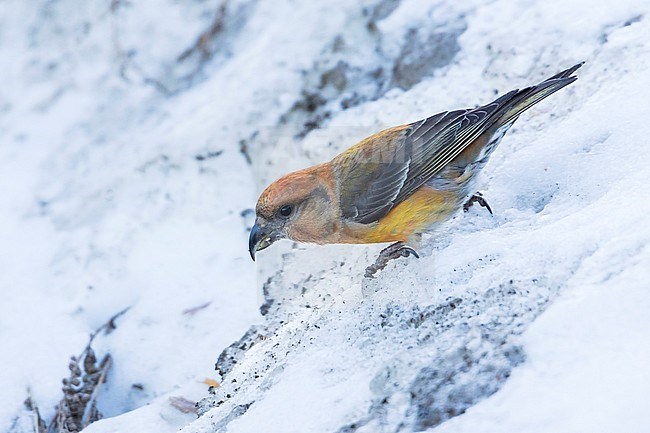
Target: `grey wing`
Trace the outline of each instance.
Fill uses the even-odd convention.
[[[394,146],[388,161],[369,163],[358,162],[351,169],[346,183],[347,187],[340,193],[341,206],[344,218],[363,224],[369,224],[377,221],[387,214],[394,206],[410,195],[456,156],[479,135],[485,130],[485,121],[500,105],[497,101],[476,109],[457,110],[439,113],[409,126],[398,145]]]
[[[500,110],[510,102],[517,93],[515,89],[491,103],[474,109],[458,110],[440,114],[415,124],[412,131],[406,135],[404,146],[407,152],[411,154],[411,163],[409,171],[409,175],[396,198],[397,202],[405,199],[447,165],[475,140],[493,125],[500,115]],[[431,119],[436,121],[434,125],[429,125]]]
[[[382,173],[375,181],[370,184],[365,192],[357,198],[351,208],[352,212],[343,216],[363,224],[368,224],[376,221],[385,215],[392,209],[408,175],[410,160],[400,162],[394,161],[387,164],[382,164],[375,168],[376,173]],[[367,166],[365,170],[369,171]]]
[[[392,209],[408,175],[410,160],[402,161],[397,160],[385,163],[361,163],[355,168],[360,175],[346,181],[346,188],[340,198],[343,217],[359,223],[368,224],[376,221],[385,215]]]
[[[340,191],[340,202],[344,217],[360,223],[368,224],[377,221],[384,216],[396,205],[412,194],[421,186],[439,172],[482,134],[486,132],[494,133],[502,126],[512,124],[521,113],[545,98],[575,81],[577,77],[571,75],[585,63],[581,62],[538,84],[521,90],[514,90],[502,96],[491,103],[474,109],[460,110],[440,113],[410,125],[399,138],[399,142],[389,146],[390,154],[387,163],[366,165],[357,174],[353,174],[355,164],[343,164],[348,167],[341,178],[347,179],[347,174],[354,180]]]

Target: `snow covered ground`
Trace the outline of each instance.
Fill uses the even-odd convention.
[[[646,393],[650,385],[650,237],[649,164],[650,4],[646,1],[482,1],[365,0],[360,2],[273,0],[102,2],[4,0],[0,10],[0,236],[0,432],[33,432],[24,402],[29,389],[46,420],[54,414],[69,356],[81,352],[91,332],[120,310],[130,307],[111,334],[97,337],[95,350],[112,355],[115,362],[98,401],[105,419],[90,426],[87,432],[386,432],[424,430],[447,432],[645,432],[650,424]],[[260,253],[255,265],[247,255],[247,234],[257,193],[284,172],[326,160],[370,133],[446,110],[484,103],[509,90],[534,83],[584,59],[578,81],[527,112],[504,139],[484,171],[481,188],[496,214],[475,207],[427,238],[420,258],[394,262],[373,281],[361,276],[381,246],[303,246],[284,241]],[[200,402],[201,417],[183,413],[171,404],[178,397]],[[218,380],[222,385],[209,394],[205,378]],[[195,44],[210,27],[215,30],[205,44]]]

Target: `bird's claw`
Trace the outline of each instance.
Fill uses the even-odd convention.
[[[418,254],[412,247],[405,246],[403,242],[397,242],[392,244],[380,252],[374,264],[371,265],[366,268],[364,276],[367,278],[373,278],[375,273],[385,268],[390,260],[397,259],[401,257],[408,257],[412,255],[417,258],[419,258]]]
[[[419,258],[419,256],[417,252],[413,249],[411,247],[403,246],[398,250],[402,258],[403,257],[408,257],[412,255],[417,258]]]
[[[464,203],[463,208],[464,212],[467,212],[474,203],[478,203],[481,207],[485,207],[492,216],[493,212],[491,208],[480,192],[476,192]]]

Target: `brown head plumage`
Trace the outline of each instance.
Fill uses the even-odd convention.
[[[340,221],[331,167],[325,164],[287,174],[271,184],[263,192],[258,200],[256,208],[256,221],[249,239],[249,250],[253,259],[256,252],[269,246],[278,239],[286,238],[302,242],[321,243],[326,243],[328,238],[336,231]]]

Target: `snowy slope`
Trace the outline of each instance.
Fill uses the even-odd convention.
[[[228,1],[222,28],[203,59],[200,50],[182,56],[221,13],[215,3],[162,1],[155,7],[146,2],[13,2],[0,3],[0,57],[5,85],[0,90],[0,242],[0,366],[0,431],[31,431],[22,404],[29,387],[45,415],[52,416],[69,356],[82,350],[89,332],[124,307],[131,306],[111,335],[97,339],[99,353],[111,352],[115,362],[99,404],[107,418],[88,427],[88,432],[359,432],[408,431],[643,432],[650,423],[644,396],[649,383],[650,231],[646,183],[650,177],[646,85],[650,76],[650,5],[645,1],[466,2],[371,0],[360,2]],[[246,238],[255,198],[266,184],[287,171],[325,160],[372,132],[448,109],[486,103],[500,93],[539,81],[583,59],[578,81],[527,112],[505,138],[484,171],[481,189],[495,211],[494,218],[479,207],[455,218],[426,240],[420,258],[394,262],[373,281],[360,277],[381,246],[303,246],[284,241],[260,253],[257,266],[247,257]],[[170,397],[200,400],[200,419],[172,408]],[[204,378],[218,378],[222,385],[209,396]]]
[[[0,431],[13,423],[29,388],[48,419],[61,395],[60,380],[67,375],[68,356],[81,352],[91,331],[126,306],[132,308],[118,323],[118,331],[95,344],[100,353],[110,351],[115,363],[100,406],[107,417],[144,405],[154,397],[189,382],[197,383],[213,375],[213,354],[239,336],[258,316],[252,264],[244,253],[248,223],[239,214],[253,200],[251,175],[246,161],[231,143],[236,139],[214,115],[234,110],[210,106],[223,93],[217,85],[169,97],[150,84],[132,64],[125,66],[117,47],[119,39],[124,51],[146,52],[147,59],[134,55],[131,61],[153,66],[146,74],[157,74],[156,67],[191,45],[202,27],[209,23],[212,7],[182,7],[170,2],[156,9],[160,16],[124,7],[111,12],[108,4],[69,2],[2,2],[0,42],[4,84],[0,92],[1,117],[0,188],[5,199],[0,206],[2,313],[0,317],[0,363],[3,367],[0,413]],[[197,399],[208,387],[198,385]],[[185,311],[200,306],[206,307],[193,314]],[[164,53],[147,49],[164,45]],[[212,320],[225,317],[216,327]],[[135,18],[140,26],[126,24]]]

